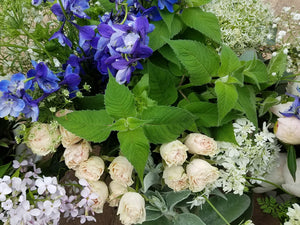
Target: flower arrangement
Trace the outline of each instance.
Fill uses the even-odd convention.
[[[97,214],[105,213],[104,204],[117,208],[116,214],[123,225],[140,224],[241,224],[252,225],[251,217],[253,194],[276,190],[276,195],[286,199],[286,203],[280,209],[275,198],[259,201],[263,208],[281,213],[280,221],[285,224],[297,224],[299,207],[299,162],[297,149],[299,144],[299,88],[293,78],[297,76],[296,71],[286,71],[287,61],[286,46],[278,44],[270,59],[266,58],[261,49],[268,49],[266,39],[272,27],[269,20],[257,18],[253,23],[261,22],[259,39],[235,39],[234,45],[224,37],[230,33],[218,15],[218,5],[217,1],[173,0],[144,1],[140,0],[37,0],[12,2],[4,0],[0,3],[3,12],[0,17],[1,32],[0,37],[0,71],[2,76],[0,82],[0,144],[1,148],[0,183],[0,221],[4,224],[59,224],[61,218],[78,219],[83,223],[96,220]],[[247,6],[250,11],[237,7],[245,18],[252,18],[261,10],[260,16],[267,16],[269,12],[260,1],[248,1]],[[243,19],[242,28],[249,26],[255,30],[255,26]],[[236,20],[228,20],[231,27],[238,24]]]

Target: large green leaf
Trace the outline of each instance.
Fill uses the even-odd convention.
[[[222,42],[221,41],[221,33],[219,23],[217,18],[214,14],[209,12],[205,12],[200,9],[200,7],[195,7],[197,8],[190,8],[184,9],[181,17],[184,23],[188,26],[197,30],[213,40],[218,43]]]
[[[183,214],[178,214],[175,218],[174,225],[207,225],[199,217],[194,214],[190,213],[181,213]]]
[[[132,117],[136,116],[136,108],[133,95],[129,89],[127,87],[116,82],[115,78],[110,75],[104,98],[107,113],[116,120],[122,118]]]
[[[185,130],[191,127],[193,123],[195,118],[191,113],[184,109],[174,107],[162,106],[154,106],[143,111],[141,119],[145,120],[149,120],[151,121],[144,125],[143,126],[145,134],[151,143],[159,144],[169,142],[174,140]]]
[[[207,127],[211,127],[218,126],[218,111],[217,104],[213,103],[205,102],[192,102],[192,103],[185,105],[184,108],[192,113],[197,116],[197,124],[199,124],[202,126]]]
[[[285,72],[287,61],[287,55],[282,52],[284,51],[280,51],[276,56],[272,57],[268,66],[268,73],[271,80],[276,81],[278,77],[279,78],[282,77],[283,73]]]
[[[192,84],[196,85],[200,85],[208,83],[211,81],[211,76],[217,73],[217,69],[219,66],[219,57],[214,51],[210,49],[200,42],[188,40],[174,40],[168,42],[168,43],[174,51],[178,58],[188,71],[190,76],[190,80]]]
[[[208,3],[212,1],[210,0],[187,0],[185,1],[186,3],[189,7],[197,7]]]
[[[254,123],[255,126],[258,127],[257,113],[256,108],[256,96],[253,87],[248,85],[246,85],[242,87],[237,86],[238,98],[238,102],[242,107],[244,111],[244,112],[249,120]]]
[[[183,26],[181,21],[176,14],[174,16],[171,28],[171,33],[168,28],[168,27],[164,21],[155,21],[151,22],[155,27],[154,31],[149,34],[149,47],[153,49],[154,52],[156,50],[163,46],[166,42],[181,31]]]
[[[77,111],[70,113],[63,117],[57,117],[55,118],[58,122],[60,124],[69,131],[75,134],[80,137],[86,139],[87,141],[100,142],[98,143],[105,141],[108,137],[111,131],[111,127],[114,120],[109,116],[105,110],[85,110],[83,111]]]
[[[149,83],[149,97],[158,102],[158,104],[163,105],[170,105],[176,101],[177,97],[177,89],[176,89],[172,74],[169,71],[157,66],[153,64],[149,61],[148,63]]]
[[[191,193],[191,191],[187,190],[183,190],[185,191],[176,192],[172,191],[167,193],[165,196],[166,203],[169,209],[169,211],[172,211],[176,205],[177,204],[182,201],[189,197]]]
[[[104,101],[104,95],[102,94],[98,94],[94,96],[86,96],[82,98],[77,98],[75,101],[75,108],[78,110],[98,110],[103,109],[105,108]]]
[[[269,81],[269,78],[266,66],[265,65],[262,61],[258,60],[253,60],[248,62],[247,62],[245,70],[244,69],[243,73],[246,77],[245,77],[245,81],[255,84],[260,88],[260,84],[263,83],[265,83]],[[250,79],[246,79],[248,77]]]
[[[289,145],[291,146],[288,146],[287,163],[288,168],[292,177],[293,177],[294,181],[295,182],[296,182],[296,178],[297,164],[296,158],[297,158],[295,149],[293,145]]]
[[[230,122],[220,127],[215,128],[212,130],[213,134],[213,138],[217,141],[221,141],[230,142],[236,144],[237,144],[234,133],[232,122]]]
[[[169,31],[170,32],[172,32],[172,23],[174,18],[174,14],[173,13],[169,13],[167,9],[163,10],[161,10],[159,11],[162,18],[165,23],[166,24]]]
[[[181,68],[181,65],[173,50],[171,49],[169,45],[166,45],[164,46],[158,50],[161,55],[168,60],[176,65],[180,68]]]
[[[142,128],[138,128],[136,129],[118,133],[118,138],[120,143],[120,147],[121,151],[125,157],[129,160],[136,170],[141,181],[142,184],[143,182],[143,175],[146,164],[148,158],[150,146],[148,140],[145,135]]]
[[[166,216],[162,216],[160,217],[156,220],[152,220],[143,222],[142,225],[174,225],[174,223],[170,220],[165,217]]]
[[[216,81],[215,86],[215,90],[217,97],[218,112],[219,118],[219,122],[223,121],[222,120],[226,115],[228,113],[233,109],[237,101],[238,97],[238,94],[235,85],[231,84],[227,84],[220,81]]]
[[[221,57],[221,67],[220,67],[218,72],[220,76],[223,76],[228,75],[232,72],[239,68],[241,65],[241,64],[238,57],[237,56],[230,48],[224,45],[222,46]]]
[[[251,202],[250,198],[246,195],[237,195],[233,194],[229,193],[231,194],[226,194],[226,196],[227,200],[221,197],[217,196],[210,198],[211,203],[215,206],[218,211],[224,216],[229,223],[233,221],[243,214],[248,208],[249,207]],[[200,208],[199,207],[199,212],[197,215],[207,224],[212,225],[225,225],[225,223],[219,216],[211,207],[208,203],[204,203],[206,204],[202,205],[202,209]]]

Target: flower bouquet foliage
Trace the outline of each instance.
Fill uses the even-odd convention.
[[[262,41],[248,44],[227,44],[217,16],[208,10],[211,4],[218,4],[207,0],[160,0],[156,1],[122,0],[39,0],[10,2],[3,0],[1,4],[0,68],[2,76],[0,83],[1,151],[0,182],[0,220],[5,224],[58,224],[61,216],[70,219],[79,218],[81,223],[95,220],[95,213],[105,213],[102,208],[106,202],[112,207],[118,207],[117,213],[122,224],[177,224],[251,224],[251,194],[254,187],[259,191],[276,188],[293,196],[300,197],[300,193],[296,187],[299,183],[295,146],[300,143],[298,135],[285,137],[292,127],[279,119],[299,119],[299,97],[292,95],[284,95],[280,88],[295,74],[285,74],[287,57],[285,50],[279,50],[267,61],[253,50],[243,51],[245,47],[257,47]],[[286,144],[287,154],[279,153],[283,148],[269,128],[276,120],[269,109],[280,102],[279,95],[284,96],[282,102],[290,96],[296,100],[280,113],[286,117],[278,119],[277,137]],[[298,210],[297,197],[292,197],[285,208],[291,218],[296,217],[294,211]],[[279,181],[270,176],[279,166],[285,170],[283,178]],[[78,179],[74,181],[69,180],[68,172],[73,172]]]

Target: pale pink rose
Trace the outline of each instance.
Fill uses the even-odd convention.
[[[132,164],[128,161],[126,157],[120,156],[118,156],[112,161],[108,168],[109,169],[109,173],[111,177],[111,179],[116,181],[124,185],[129,186],[133,184],[132,175],[133,168]]]
[[[120,220],[124,225],[139,224],[143,223],[146,219],[145,201],[143,197],[139,194],[135,192],[126,192],[122,197],[119,204],[118,208],[117,215],[120,215]]]
[[[290,173],[289,168],[288,170],[287,163],[285,166],[283,170],[284,184],[282,184],[282,187],[289,192],[294,195],[298,197],[300,197],[300,158],[299,158],[297,159],[296,160],[297,167],[296,174],[296,178],[294,182],[294,180]]]
[[[194,159],[187,165],[186,170],[186,171],[189,181],[189,189],[193,192],[199,192],[203,190],[207,185],[213,183],[217,180],[219,176],[219,172],[218,169],[206,161],[201,159]]]
[[[278,118],[274,131],[275,131],[275,134],[278,139],[285,143],[295,145],[300,144],[300,120],[295,117],[285,117],[283,118]]]
[[[217,152],[217,143],[214,139],[202,134],[198,133],[192,133],[188,135],[184,143],[188,148],[190,153],[193,154],[205,155],[212,156]]]
[[[65,129],[64,127],[60,126],[59,127],[62,138],[62,143],[63,147],[67,148],[69,146],[77,143],[83,139],[79,137]],[[71,110],[65,109],[57,112],[56,115],[57,117],[61,117],[67,115],[69,113],[74,112]]]
[[[93,156],[88,159],[88,160],[81,162],[74,175],[80,179],[85,179],[89,181],[95,181],[99,180],[104,171],[105,166],[104,162],[101,158],[96,156]]]
[[[76,169],[79,165],[82,162],[87,160],[89,156],[89,153],[92,149],[90,143],[84,140],[76,144],[74,144],[66,148],[64,152],[65,163],[69,169]]]
[[[189,184],[187,175],[185,172],[183,167],[181,166],[172,166],[164,169],[163,174],[163,178],[167,186],[177,192],[185,189],[189,187]]]
[[[30,129],[28,137],[26,141],[26,144],[32,151],[34,153],[41,156],[44,156],[52,152],[55,152],[61,142],[60,133],[58,127],[58,125],[54,123],[50,124],[35,122]]]
[[[162,144],[160,148],[160,154],[161,156],[169,167],[175,165],[173,166],[178,166],[183,164],[185,161],[187,157],[187,152],[188,148],[178,140],[176,140],[171,142]]]
[[[114,207],[118,206],[120,199],[121,196],[127,192],[128,192],[127,187],[122,184],[118,182],[113,180],[109,185],[109,191],[110,193],[108,203],[109,201],[109,206]]]
[[[108,189],[106,184],[102,181],[90,181],[88,182],[90,186],[92,192],[97,194],[97,198],[92,200],[96,203],[91,206],[94,212],[97,213],[102,213],[103,211],[103,207],[108,197]]]

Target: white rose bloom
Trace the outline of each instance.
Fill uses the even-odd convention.
[[[139,194],[134,192],[126,192],[122,197],[120,201],[117,213],[117,215],[120,215],[120,220],[124,225],[139,224],[143,223],[146,219],[146,215],[145,204],[144,198]]]
[[[189,181],[189,189],[193,192],[198,192],[202,191],[205,187],[205,186],[214,182],[218,179],[219,175],[219,172],[217,168],[212,166],[211,164],[204,160],[200,159],[194,159],[190,162],[191,163],[187,165],[186,170]]]
[[[287,103],[279,104],[275,105],[270,108],[270,111],[278,117],[285,117],[279,112],[283,112],[289,109],[293,102],[285,102]]]
[[[284,184],[282,184],[282,187],[289,192],[294,195],[298,197],[300,197],[300,159],[299,157],[296,161],[297,163],[296,178],[295,182],[293,179],[287,166],[287,163],[283,170]]]
[[[111,181],[111,183],[109,185],[109,191],[110,193],[108,201],[109,202],[109,206],[114,207],[118,206],[120,200],[120,196],[127,192],[127,186],[125,186],[122,184],[116,181]]]
[[[133,168],[132,164],[128,161],[126,157],[120,156],[118,156],[112,161],[108,168],[109,169],[109,173],[111,177],[111,179],[116,181],[124,185],[129,186],[133,184],[132,175]]]
[[[214,139],[202,134],[198,133],[192,133],[188,135],[185,142],[184,143],[188,148],[190,153],[195,154],[213,156],[217,151],[217,143]]]
[[[286,182],[284,180],[283,173],[284,167],[286,167],[287,154],[283,153],[279,153],[279,158],[278,165],[273,167],[272,171],[263,178],[265,180],[269,181],[278,185],[281,185]],[[275,189],[277,188],[273,185],[265,182],[263,182],[259,185],[262,187],[257,187],[252,190],[256,193],[262,193],[270,191]]]
[[[102,181],[89,181],[90,187],[92,192],[97,194],[99,196],[95,199],[92,200],[96,203],[91,206],[94,212],[98,213],[102,213],[103,211],[103,207],[108,197],[108,189],[106,184]]]
[[[65,129],[64,127],[60,126],[59,125],[59,129],[62,137],[62,143],[63,147],[67,148],[69,146],[77,143],[83,139],[79,137]],[[56,115],[57,117],[61,117],[67,115],[69,113],[74,112],[71,110],[65,109],[57,112]]]
[[[104,166],[104,162],[100,157],[94,156],[93,156],[88,159],[88,160],[81,162],[74,175],[80,179],[85,179],[89,181],[95,181],[99,180],[104,171],[105,165]]]
[[[185,161],[187,157],[187,150],[188,150],[187,146],[186,146],[178,140],[177,140],[167,143],[161,145],[160,150],[160,154],[161,156],[169,167],[172,166],[177,166],[182,165]]]
[[[58,125],[54,123],[50,124],[35,122],[33,125],[30,129],[26,144],[32,151],[35,154],[42,156],[44,156],[52,152],[55,152],[57,148],[60,144],[61,142],[60,133],[58,127]]]
[[[183,167],[181,166],[172,166],[164,169],[163,174],[163,178],[167,186],[175,191],[180,191],[185,189],[189,187],[188,178],[186,173],[185,172]]]
[[[69,169],[76,169],[79,165],[82,162],[87,160],[89,156],[89,153],[92,149],[90,143],[84,140],[79,143],[75,144],[72,145],[67,147],[64,152],[65,163]]]
[[[295,145],[300,144],[300,131],[299,133],[300,127],[300,120],[295,117],[285,117],[283,118],[278,118],[276,126],[274,130],[275,132],[276,137],[283,142],[289,144]]]

